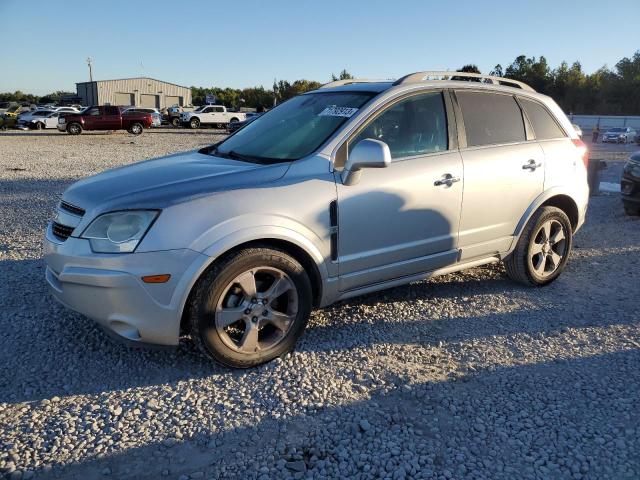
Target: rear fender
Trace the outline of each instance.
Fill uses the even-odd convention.
[[[563,196],[568,197],[572,200],[579,212],[580,212],[579,204],[573,194],[569,193],[564,189],[559,187],[557,188],[550,188],[536,198],[527,209],[516,226],[513,236],[514,236],[514,241],[512,242],[511,249],[512,249],[527,223],[532,216],[545,202],[554,197],[562,195]]]

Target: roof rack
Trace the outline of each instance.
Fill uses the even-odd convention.
[[[386,80],[366,79],[346,79],[342,80],[338,80],[327,83],[322,85],[319,89],[337,87],[350,84],[361,83],[370,83],[383,82]]]
[[[431,77],[441,77],[439,80],[450,80],[454,77],[474,78],[480,80],[480,82],[489,84],[510,86],[526,90],[536,92],[533,88],[522,82],[507,78],[493,76],[467,72],[441,71],[425,71],[409,74],[395,81],[393,85],[398,85],[418,83],[430,80],[437,80]]]

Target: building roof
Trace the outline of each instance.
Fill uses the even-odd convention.
[[[143,76],[145,77],[134,77],[114,79],[101,80],[97,80],[82,82],[76,82],[76,85],[86,84],[90,83],[111,82],[115,81],[136,80],[151,80],[176,86],[181,88],[190,89],[190,87],[180,85],[170,82],[168,82],[150,77]]]

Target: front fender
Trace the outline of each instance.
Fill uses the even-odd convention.
[[[229,250],[242,244],[255,241],[272,239],[285,241],[293,244],[305,251],[314,261],[323,280],[330,276],[325,256],[323,253],[323,246],[318,237],[314,240],[296,230],[281,225],[269,224],[261,225],[243,228],[232,232],[217,238],[213,243],[202,251],[203,254],[211,258],[213,261]]]
[[[237,246],[254,241],[273,239],[285,241],[293,244],[305,251],[314,261],[324,285],[329,275],[325,258],[315,242],[296,231],[282,226],[272,225],[259,225],[234,231],[217,239],[208,247],[201,252],[207,257],[199,257],[198,261],[194,262],[183,277],[177,290],[179,293],[175,299],[176,305],[181,313],[183,312],[190,293],[198,279],[211,264],[222,255]]]

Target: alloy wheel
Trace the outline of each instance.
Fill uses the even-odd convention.
[[[563,226],[560,222],[554,219],[550,219],[541,225],[539,229],[534,236],[529,252],[529,259],[534,270],[537,275],[543,278],[550,276],[558,269],[567,253],[567,236]]]
[[[277,268],[264,266],[250,269],[237,276],[226,286],[218,302],[215,313],[215,326],[220,339],[230,348],[240,353],[251,354],[272,349],[282,341],[293,324],[298,312],[298,293],[294,283],[285,272]]]

